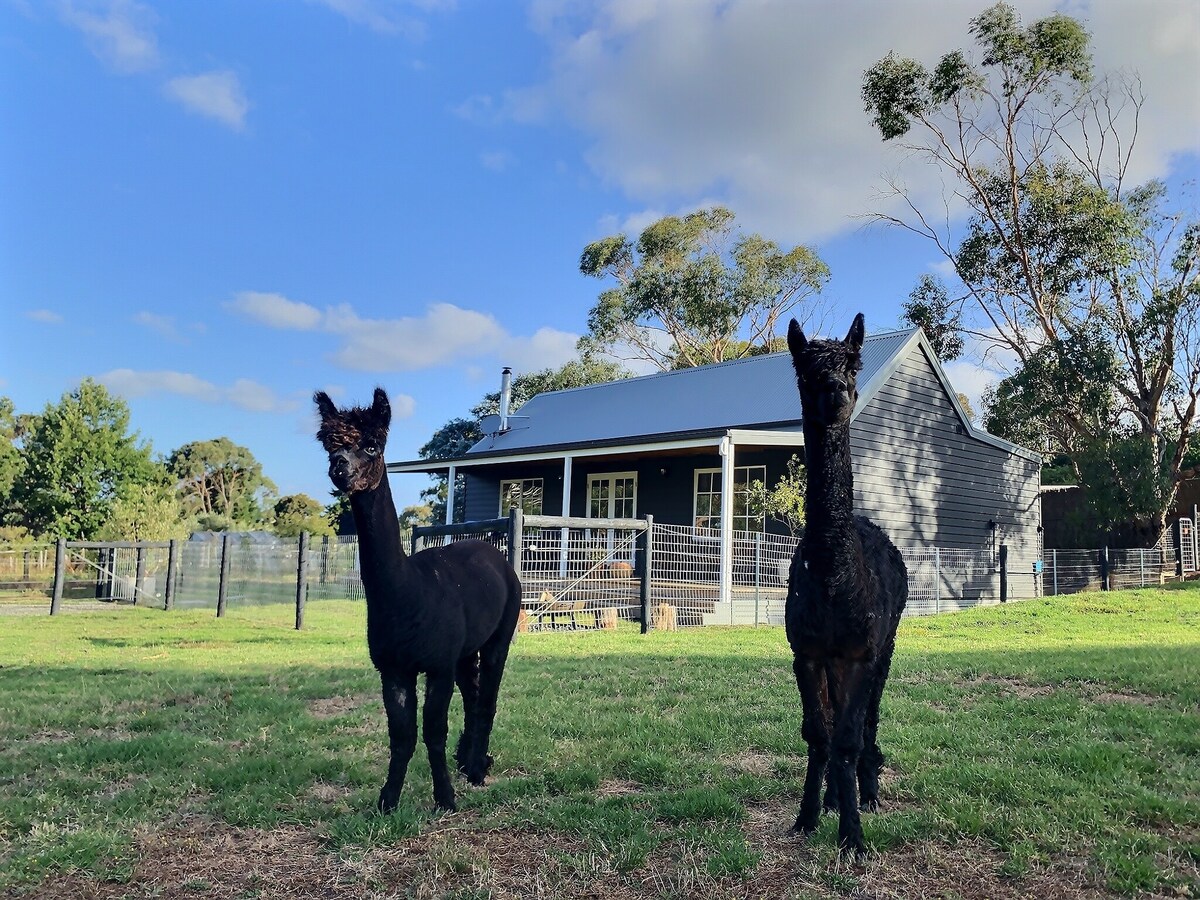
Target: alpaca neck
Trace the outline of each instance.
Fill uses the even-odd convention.
[[[375,489],[357,492],[351,495],[351,507],[358,535],[361,575],[368,606],[393,595],[393,588],[406,558],[402,548],[397,514],[386,474]]]
[[[848,427],[832,428],[805,425],[804,429],[807,472],[807,489],[805,499],[805,557],[818,573],[834,572],[843,573],[859,571],[862,549],[853,514],[853,480]]]

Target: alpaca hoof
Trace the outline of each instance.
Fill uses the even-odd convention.
[[[875,798],[863,798],[860,803],[859,807],[860,811],[875,813],[879,811],[879,801]]]
[[[445,812],[452,813],[457,812],[457,807],[455,798],[452,796],[448,798],[435,798],[435,804],[437,808]]]
[[[839,839],[839,850],[842,857],[850,861],[854,861],[863,858],[867,856],[867,849],[860,836],[844,836]]]
[[[391,813],[396,807],[398,803],[399,791],[390,790],[386,787],[382,789],[377,802],[377,809],[380,813],[385,814]]]
[[[803,816],[798,816],[791,829],[792,833],[799,834],[806,837],[816,831],[819,824],[819,820],[812,822],[806,821]]]

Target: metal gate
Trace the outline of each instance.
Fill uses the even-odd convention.
[[[1181,568],[1183,573],[1195,572],[1197,567],[1196,538],[1194,522],[1190,519],[1182,518],[1178,520],[1179,551]]]

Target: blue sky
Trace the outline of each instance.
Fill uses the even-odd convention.
[[[862,71],[891,49],[929,61],[967,43],[966,24],[982,3],[663,0],[476,2],[441,0],[208,0],[202,3],[0,0],[0,389],[22,411],[37,411],[90,375],[128,399],[134,427],[162,455],[188,441],[225,436],[252,449],[282,493],[304,492],[326,501],[328,485],[309,398],[320,387],[342,402],[365,401],[377,383],[390,391],[395,417],[387,457],[410,460],[435,429],[497,388],[502,365],[526,372],[566,362],[601,286],[576,271],[580,251],[591,240],[715,202],[730,206],[746,228],[785,244],[812,244],[833,269],[824,300],[835,331],[862,309],[873,332],[893,327],[916,277],[939,266],[931,248],[896,231],[862,228],[862,213],[884,207],[882,175],[901,172],[920,196],[936,184],[873,136],[857,95]],[[1180,184],[1200,173],[1200,4],[1190,0],[1102,0],[1062,3],[1016,2],[1026,22],[1059,7],[1088,21],[1100,69],[1137,69],[1148,95],[1134,172]],[[991,375],[974,359],[950,367],[955,384],[974,398]],[[408,475],[393,482],[399,504],[414,503],[425,479]]]

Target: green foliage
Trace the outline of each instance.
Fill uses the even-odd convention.
[[[138,434],[129,432],[129,412],[125,402],[91,379],[85,379],[78,388],[64,395],[57,404],[48,404],[42,414],[31,421],[22,439],[23,475],[11,490],[13,501],[21,510],[25,525],[35,534],[80,539],[94,539],[111,518],[118,501],[161,478],[160,469],[152,459],[150,445],[138,443]]]
[[[931,274],[923,274],[918,283],[902,306],[903,320],[922,329],[939,360],[947,362],[958,358],[963,353],[964,343],[961,333],[961,305],[949,298],[943,280]]]
[[[589,314],[588,332],[579,342],[585,357],[600,354],[649,361],[664,371],[750,355],[757,348],[771,345],[778,320],[788,313],[807,318],[799,306],[820,292],[829,277],[829,269],[811,248],[798,246],[788,251],[756,234],[742,235],[735,233],[733,213],[722,207],[712,207],[680,217],[668,216],[648,226],[633,243],[623,234],[606,237],[587,246],[580,257],[580,271],[590,277],[614,279],[617,286],[603,292]]]
[[[302,493],[280,497],[273,506],[274,525],[272,530],[278,535],[288,537],[297,537],[304,531],[314,535],[331,535],[336,533],[325,515],[325,508],[316,500]]]
[[[264,473],[261,465],[248,448],[236,444],[224,436],[211,440],[190,442],[173,451],[167,459],[168,470],[176,480],[181,503],[189,514],[204,518],[212,525],[225,519],[240,526],[255,526],[263,520],[261,502],[274,494],[275,485]]]
[[[335,494],[333,500],[327,504],[324,510],[324,517],[330,529],[331,534],[353,533],[353,522],[349,496],[344,494]]]
[[[18,445],[19,431],[18,421],[13,403],[9,397],[0,396],[0,525],[16,512],[13,506],[12,490],[17,479],[20,475],[24,465],[20,449]]]
[[[1075,424],[1082,423],[1089,433],[1103,435],[1118,427],[1116,396],[1113,386],[1119,376],[1119,364],[1115,352],[1102,333],[1085,331],[1062,340],[1053,340],[1034,351],[1016,374],[1004,379],[985,395],[985,428],[992,433],[1032,448],[1045,449],[1049,438],[1056,437],[1062,442],[1068,440]]]
[[[781,523],[788,529],[789,534],[798,535],[805,524],[805,500],[807,492],[807,475],[803,460],[793,454],[787,463],[786,471],[773,488],[768,490],[761,481],[753,481],[747,491],[747,506],[754,515],[764,515]]]
[[[166,479],[164,471],[159,479],[136,486],[117,499],[112,508],[109,519],[99,531],[97,537],[102,540],[128,540],[159,541],[186,537],[190,530],[189,524],[184,520],[183,511],[175,492]]]
[[[990,80],[996,81],[999,95],[1015,108],[1037,96],[1058,100],[1063,82],[1074,87],[1086,87],[1092,80],[1091,56],[1088,35],[1082,24],[1067,15],[1053,14],[1023,29],[1013,7],[1000,2],[971,20],[969,31],[983,54],[978,68],[959,50],[945,54],[931,72],[916,60],[898,57],[891,52],[865,72],[861,95],[866,110],[885,141],[902,137],[917,123],[926,122],[947,104],[969,102],[986,91]]]
[[[427,504],[405,506],[398,516],[402,544],[406,549],[411,543],[412,530],[416,527],[429,525],[433,522],[432,515],[432,508]]]
[[[1148,536],[1161,531],[1190,448],[1200,390],[1200,284],[1200,226],[1177,208],[1160,183],[1130,187],[1127,177],[1145,97],[1135,76],[1093,78],[1091,50],[1085,26],[1069,16],[1055,13],[1024,28],[1012,7],[1000,2],[970,20],[977,53],[949,52],[931,72],[918,62],[890,54],[865,73],[861,91],[865,106],[884,140],[902,139],[907,156],[940,169],[968,210],[965,227],[923,212],[898,180],[894,192],[910,201],[907,217],[881,213],[875,217],[929,239],[953,266],[968,304],[955,331],[972,333],[1017,362],[987,400],[988,429],[1046,452],[1067,454],[1095,503],[1095,516]],[[940,319],[941,295],[912,297],[914,317]]]

